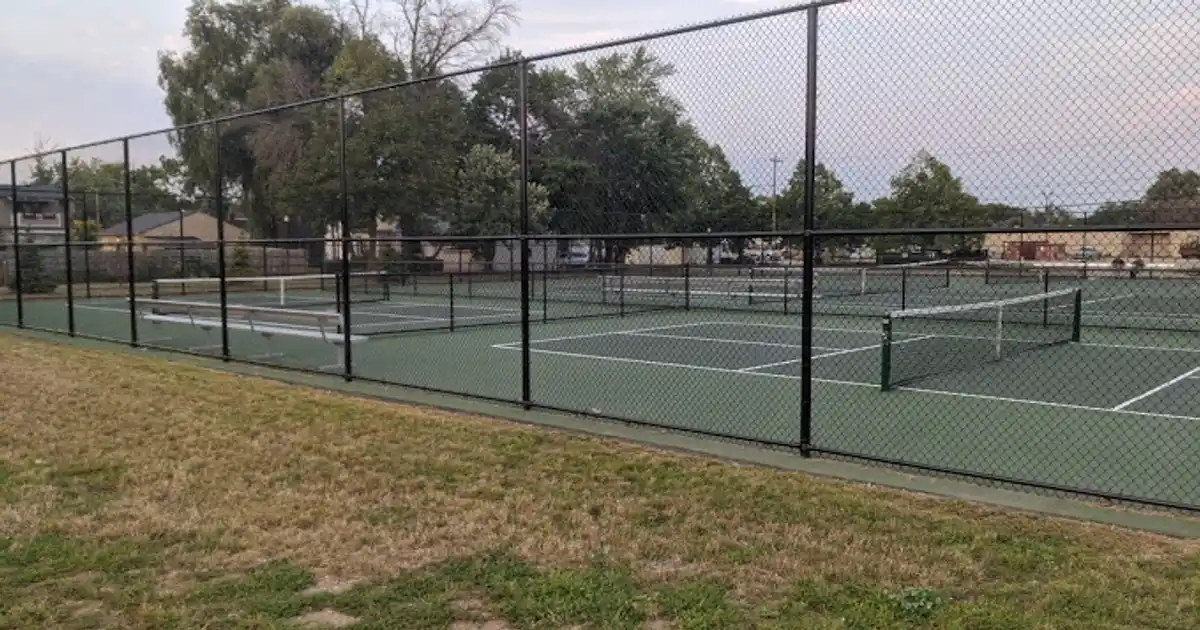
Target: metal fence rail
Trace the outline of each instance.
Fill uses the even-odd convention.
[[[1200,512],[1200,173],[1200,129],[1186,108],[1200,75],[1175,60],[1200,56],[1200,20],[1184,1],[1126,2],[1118,9],[1010,4],[972,8],[934,2],[904,7],[863,0],[805,5],[208,120],[3,162],[0,171],[0,324],[518,404],[793,450],[800,456],[844,457],[1037,490]],[[185,165],[192,193],[147,190],[147,154]],[[118,176],[101,186],[78,172],[99,163]],[[294,151],[265,150],[287,128]]]

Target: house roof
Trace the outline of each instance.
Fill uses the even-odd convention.
[[[17,201],[62,201],[62,190],[61,186],[50,184],[29,184],[25,185],[20,184],[16,185]],[[0,184],[0,199],[12,199],[12,187],[6,184]],[[58,211],[58,207],[51,210]]]
[[[143,234],[151,230],[179,221],[181,217],[193,214],[189,212],[182,215],[178,212],[161,212],[145,214],[132,218],[132,232],[136,235]],[[126,224],[122,222],[104,229],[100,234],[107,236],[122,236],[126,234]]]

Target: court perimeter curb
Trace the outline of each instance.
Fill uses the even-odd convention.
[[[136,349],[116,343],[20,329],[5,329],[8,334],[37,340],[144,356],[151,355],[164,360],[366,398],[496,418],[531,426],[545,427],[580,434],[618,439],[650,446],[853,482],[933,495],[1051,516],[1092,522],[1186,539],[1200,539],[1200,521],[1165,514],[1136,512],[1075,500],[982,486],[953,480],[918,475],[856,463],[817,458],[803,458],[798,455],[615,422],[540,410],[527,411],[518,406],[404,387],[345,380],[332,375],[326,376],[224,361],[143,348]]]

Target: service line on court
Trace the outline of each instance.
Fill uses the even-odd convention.
[[[834,349],[830,352],[812,356],[813,360],[853,354],[867,351],[880,349],[883,346],[880,344],[844,349]],[[740,373],[753,373],[759,370],[788,365],[802,362],[804,359],[795,359],[793,360],[783,361],[767,364],[748,367],[737,370]],[[934,338],[934,336],[926,335],[905,340],[897,341],[893,341],[891,345],[897,345],[916,342]]]
[[[1129,399],[1112,408],[1113,411],[1121,411],[1138,402],[1155,395],[1185,380],[1187,380],[1200,373],[1200,367],[1197,367],[1173,379],[1168,381],[1137,396]]]
[[[755,371],[798,362],[797,360],[739,369],[714,367],[702,365],[553,350],[534,347],[538,343],[620,335],[625,333],[675,329],[708,325],[754,326],[774,328],[799,329],[795,326],[733,322],[698,322],[693,323],[620,331],[614,331],[532,340],[530,353],[579,359],[733,375],[788,380],[801,380],[801,376]],[[1107,413],[1144,418],[1200,422],[1200,417],[1173,414],[1137,411],[1127,408],[1136,400],[1111,408],[973,393],[902,386],[893,391],[945,397],[1089,412]],[[832,385],[879,390],[880,383],[841,380],[813,377],[813,382]],[[1123,348],[1154,351],[1172,350],[1168,348],[1098,344],[1079,344],[1105,348]],[[1159,391],[1186,379],[1200,379],[1200,367],[1155,390]],[[842,328],[813,328],[817,330],[875,335],[874,331]],[[521,350],[521,341],[491,345],[492,348],[512,351]],[[867,351],[881,347],[876,345],[837,350],[837,354]],[[937,336],[923,336],[893,342],[893,344],[922,341]],[[1155,392],[1149,392],[1137,398],[1141,400]],[[832,355],[815,355],[814,360]],[[1186,352],[1200,352],[1200,350],[1182,350]]]

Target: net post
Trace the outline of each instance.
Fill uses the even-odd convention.
[[[345,305],[342,313],[343,357],[343,377],[347,382],[353,379],[352,334],[352,309],[350,301],[350,215],[348,193],[346,120],[346,99],[340,96],[337,100],[338,106],[338,155],[340,206],[340,283],[338,300]]]
[[[684,254],[685,258],[684,263],[684,310],[686,311],[690,310],[690,267],[690,258],[686,258],[688,254],[685,250]]]
[[[63,217],[64,255],[68,324],[68,335],[72,337],[76,335],[73,283],[72,250],[71,219],[71,208],[69,188],[68,157],[67,151],[61,151],[61,166],[62,171],[61,188],[63,210],[61,216]]]
[[[783,312],[786,316],[789,312],[790,278],[790,257],[788,263],[784,268],[783,277]]]
[[[91,240],[95,237],[91,233],[88,211],[87,200],[86,192],[81,196],[83,212],[83,252],[84,276],[85,298],[92,299],[90,263],[90,255],[89,253]]]
[[[625,314],[625,271],[623,267],[618,269],[619,287],[619,313],[622,318]]]
[[[1050,275],[1048,269],[1041,269],[1042,279],[1042,293],[1049,293],[1050,289]],[[1043,300],[1042,305],[1042,312],[1043,327],[1049,327],[1049,300]]]
[[[9,163],[10,169],[10,192],[12,203],[11,207],[12,215],[11,219],[12,235],[12,242],[14,254],[14,271],[16,286],[17,318],[17,324],[19,328],[24,328],[23,287],[20,234],[18,229],[19,221],[17,177],[16,160]]]
[[[747,306],[754,306],[754,286],[753,281],[747,285]],[[753,268],[752,271],[753,274]]]
[[[455,328],[455,276],[452,272],[449,276],[449,292],[448,296],[449,302],[449,328],[450,332],[454,332]]]
[[[816,240],[814,236],[816,197],[815,189],[816,181],[817,88],[819,9],[811,6],[807,11],[807,56],[805,112],[805,154],[803,216],[803,240],[804,276],[802,296],[802,316],[800,418],[800,451],[803,457],[811,457],[811,445],[813,394],[813,289]]]
[[[996,355],[994,359],[999,360],[1003,358],[1003,333],[1004,307],[1000,306],[997,310],[996,325],[995,351]]]
[[[901,269],[901,300],[900,304],[901,310],[906,310],[907,301],[908,269]]]
[[[127,138],[122,141],[123,157],[123,195],[126,235],[127,280],[130,311],[130,344],[134,347],[139,346],[138,335],[136,298],[136,270],[133,243],[133,214],[131,159],[130,140]],[[224,335],[224,300],[222,296],[222,326]],[[214,167],[216,172],[220,172],[219,157]],[[225,336],[224,345],[227,357],[228,344]],[[216,141],[219,148],[219,134]]]
[[[1072,341],[1077,342],[1081,341],[1082,316],[1082,290],[1077,289],[1074,294],[1074,303],[1072,329]]]
[[[548,244],[544,242],[541,244],[543,253],[543,263],[541,272],[542,292],[542,324],[548,323],[548,279],[549,267]]]
[[[891,388],[891,346],[893,331],[891,315],[886,315],[882,323],[881,346],[880,385],[882,391],[889,391]]]

